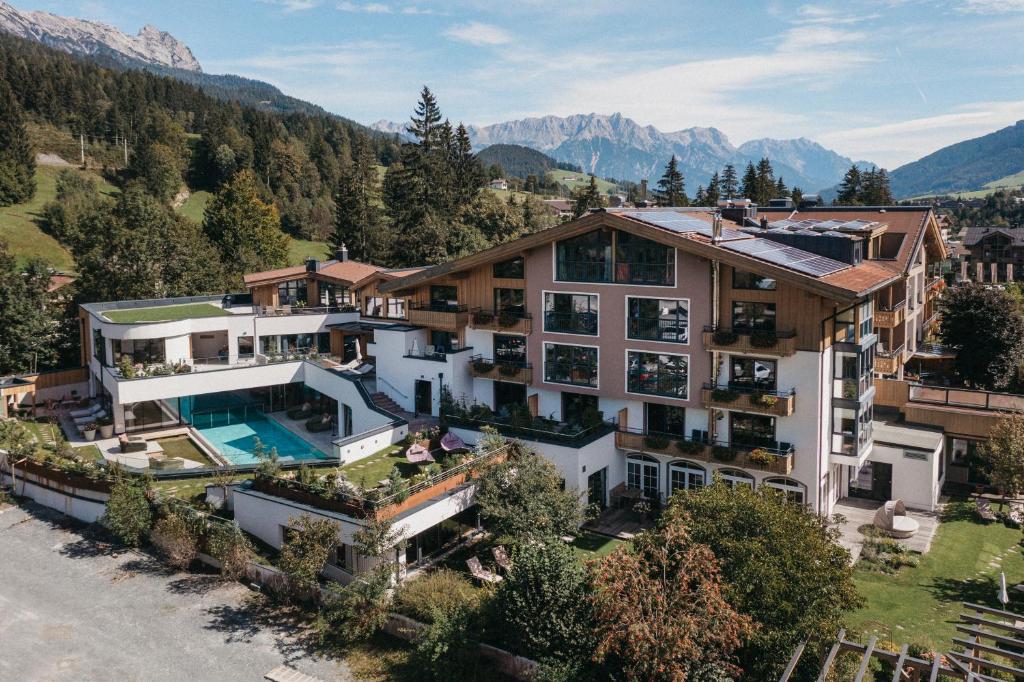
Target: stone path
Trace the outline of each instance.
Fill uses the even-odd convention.
[[[833,513],[840,514],[846,518],[846,522],[840,525],[840,543],[850,551],[852,564],[856,563],[863,547],[864,537],[858,528],[873,524],[875,511],[884,504],[876,501],[853,498],[843,498],[835,505]],[[908,510],[908,515],[919,523],[919,531],[909,538],[898,541],[912,551],[924,554],[929,551],[938,527],[940,511],[928,512]]]

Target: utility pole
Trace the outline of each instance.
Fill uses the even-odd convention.
[[[124,153],[124,164],[127,168],[128,163],[128,159],[127,138],[122,136],[123,147]]]
[[[80,148],[81,164],[83,168],[86,166],[85,156],[84,133],[80,133]]]

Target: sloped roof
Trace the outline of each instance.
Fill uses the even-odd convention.
[[[1024,245],[1024,228],[1010,228],[994,226],[977,226],[966,228],[962,238],[962,242],[964,246],[969,247],[974,246],[986,237],[995,234],[1002,234],[1011,240],[1012,245],[1017,246]]]
[[[383,270],[382,267],[350,260],[344,261],[331,260],[323,263],[317,271],[308,274],[330,279],[345,283],[352,284],[378,271]],[[248,288],[260,284],[269,284],[297,278],[307,274],[306,265],[293,266],[255,273],[245,274],[242,279]]]

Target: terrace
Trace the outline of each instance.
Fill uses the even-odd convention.
[[[883,328],[893,328],[903,323],[906,311],[906,301],[904,300],[890,306],[878,305],[874,311],[873,316],[873,322],[876,327]]]
[[[705,442],[688,438],[621,427],[615,433],[616,447],[625,451],[688,459],[774,473],[787,476],[793,471],[795,451],[790,443],[777,442],[772,446],[750,446],[720,441]]]
[[[469,314],[466,305],[413,302],[409,302],[408,319],[410,324],[427,327],[440,330],[455,331],[465,326],[469,320]]]
[[[543,417],[531,416],[525,407],[503,413],[495,413],[484,405],[474,405],[468,408],[460,405],[442,406],[441,418],[443,422],[451,427],[479,431],[485,426],[493,428],[503,436],[564,446],[582,447],[616,430],[617,426],[614,421],[605,421],[599,418],[589,423],[584,424],[561,422]]]
[[[528,313],[505,309],[497,311],[477,308],[472,311],[470,318],[472,327],[476,329],[525,334],[532,333],[532,316]]]
[[[478,355],[474,355],[469,358],[471,375],[476,378],[491,379],[508,382],[529,384],[532,380],[532,364],[524,362],[516,362],[496,360]]]
[[[788,391],[777,391],[767,390],[745,385],[731,384],[724,386],[717,386],[705,383],[702,388],[702,402],[705,407],[748,412],[778,416],[789,416],[793,414],[795,407],[795,388]]]
[[[225,316],[230,316],[231,312],[211,303],[192,303],[183,304],[114,310],[105,311],[103,315],[112,322],[124,324],[162,322]]]
[[[796,351],[796,333],[792,331],[780,331],[733,329],[711,326],[705,326],[703,332],[703,343],[707,349],[733,353],[743,353],[764,354],[782,357],[792,356]]]

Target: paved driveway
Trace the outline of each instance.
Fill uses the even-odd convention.
[[[115,551],[92,536],[88,529],[73,525],[63,516],[34,505],[27,509],[8,507],[0,509],[0,680],[23,681],[49,680],[102,681],[208,681],[261,680],[266,673],[283,664],[324,680],[351,680],[342,663],[317,658],[306,645],[310,633],[283,615],[266,607],[261,599],[239,584],[221,582],[215,577],[169,572],[145,554],[129,551]]]

